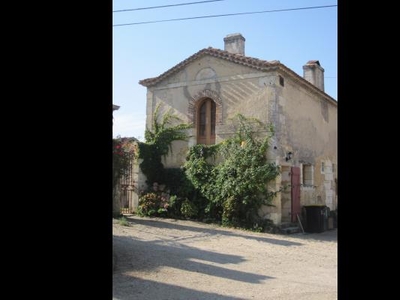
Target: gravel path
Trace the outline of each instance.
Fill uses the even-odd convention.
[[[171,300],[217,299],[226,300],[230,299],[319,300],[332,300],[337,298],[337,229],[319,233],[314,233],[283,235],[250,232],[224,228],[213,225],[190,221],[155,218],[144,218],[132,215],[126,216],[131,226],[121,226],[117,220],[113,219],[113,244],[115,263],[113,275],[113,300],[156,300],[160,299]]]

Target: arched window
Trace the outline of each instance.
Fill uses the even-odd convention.
[[[197,143],[200,144],[207,144],[205,145],[215,144],[215,134],[216,112],[216,106],[215,102],[211,99],[208,98],[201,102],[198,108],[197,125]]]

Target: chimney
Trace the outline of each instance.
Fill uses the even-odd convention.
[[[245,39],[240,33],[236,33],[234,34],[230,34],[225,37],[224,40],[225,45],[224,50],[234,54],[245,55]]]
[[[324,70],[320,65],[319,61],[317,60],[309,60],[303,67],[303,75],[304,79],[305,79],[314,85],[321,90],[324,91]]]

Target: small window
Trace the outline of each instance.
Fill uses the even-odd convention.
[[[309,164],[303,164],[302,171],[302,182],[304,186],[313,186],[313,166]]]
[[[335,171],[335,164],[332,163],[332,173],[336,172]]]
[[[324,173],[325,171],[325,166],[324,162],[321,162],[321,173]]]
[[[279,75],[279,82],[281,86],[284,86],[284,78],[283,77]]]
[[[199,109],[198,113],[197,130],[197,143],[200,144],[207,144],[205,145],[215,144],[215,137],[216,115],[216,105],[214,101],[210,99],[207,99],[201,103]]]

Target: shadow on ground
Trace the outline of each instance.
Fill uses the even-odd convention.
[[[245,260],[242,256],[226,254],[219,252],[208,251],[180,244],[179,242],[161,240],[151,241],[145,241],[134,238],[122,236],[113,236],[113,254],[115,261],[113,276],[113,299],[127,300],[132,299],[217,299],[225,300],[236,299],[240,300],[242,298],[225,296],[214,293],[185,288],[185,272],[198,273],[195,277],[201,287],[203,277],[208,276],[255,284],[259,284],[273,277],[230,269],[220,265],[239,264]],[[165,273],[166,266],[171,274],[171,280],[176,279],[176,285],[157,281],[157,273],[162,267]],[[149,275],[155,280],[137,278],[133,272],[141,272]]]
[[[302,246],[301,240],[331,241],[336,242],[337,238],[337,229],[319,233],[299,233],[288,235],[276,234],[276,238],[271,237],[271,234],[255,233],[239,230],[228,230],[223,227],[203,226],[208,224],[197,222],[201,226],[197,227],[192,221],[186,223],[182,220],[175,222],[171,219],[147,218],[125,215],[131,226],[140,225],[161,229],[170,229],[169,239],[146,240],[124,236],[113,235],[113,253],[115,260],[115,266],[113,274],[113,299],[117,300],[146,299],[152,300],[163,299],[202,299],[241,300],[241,298],[221,295],[217,293],[202,291],[185,287],[185,280],[198,280],[199,288],[202,284],[202,279],[211,277],[228,279],[234,281],[255,284],[263,284],[265,280],[276,279],[273,277],[230,269],[229,266],[239,264],[245,261],[244,256],[225,254],[222,248],[219,252],[210,251],[188,246],[180,243],[186,239],[222,236],[240,237],[246,239],[252,239],[259,242],[270,243],[281,246]],[[164,272],[170,272],[171,276],[168,282],[157,281],[157,274],[162,268]],[[147,274],[145,279],[139,278],[136,272]],[[185,277],[187,272],[199,274],[195,276]]]
[[[196,248],[180,244],[168,243],[161,241],[143,241],[128,237],[113,236],[113,253],[115,257],[115,272],[129,272],[130,270],[141,271],[155,271],[161,267],[165,267],[178,268],[184,271],[201,273],[210,276],[220,277],[232,280],[251,283],[259,283],[263,280],[271,278],[266,276],[224,268],[214,264],[237,264],[244,261],[243,257],[239,256],[203,250]]]
[[[337,228],[333,229],[318,233],[306,233],[308,232],[303,233],[299,233],[288,235],[291,237],[301,240],[314,240],[324,242],[330,241],[331,242],[337,242],[337,238],[338,234],[337,232]]]
[[[190,289],[170,284],[137,278],[125,275],[119,275],[118,279],[119,285],[114,286],[113,295],[113,299],[118,300],[135,300],[139,299],[146,300],[144,299],[155,300],[164,299],[185,300],[192,299],[213,300],[217,299],[224,300],[244,300],[244,298],[226,296],[215,293],[200,291],[194,289]]]
[[[180,230],[184,230],[206,234],[211,235],[217,235],[239,237],[255,240],[259,242],[262,242],[280,245],[283,246],[298,246],[303,245],[300,243],[286,240],[276,239],[265,237],[262,233],[254,235],[248,235],[252,232],[248,232],[239,230],[231,231],[233,230],[227,230],[222,227],[215,228],[211,228],[198,227],[186,225],[175,223],[170,223],[160,218],[151,218],[132,216],[125,216],[131,224],[138,224],[160,228]],[[197,222],[203,226],[208,224]],[[173,219],[169,219],[170,221],[174,221]],[[280,237],[280,235],[276,235]],[[189,221],[194,222],[196,221]]]

